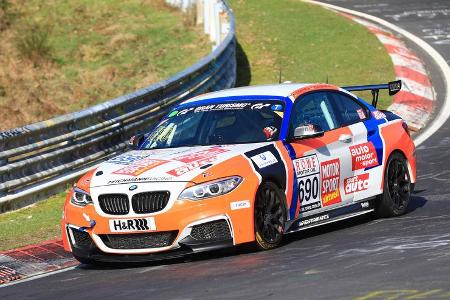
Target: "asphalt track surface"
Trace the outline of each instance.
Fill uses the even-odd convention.
[[[358,297],[362,299],[441,299],[450,298],[450,121],[446,121],[439,131],[418,147],[418,181],[409,212],[401,218],[375,220],[363,217],[288,236],[283,246],[271,251],[254,253],[240,247],[232,251],[211,253],[169,262],[119,268],[95,268],[83,266],[57,274],[0,288],[0,299],[130,299],[142,298],[146,299],[239,298],[254,299],[259,297],[278,299],[346,299]],[[446,60],[450,62],[450,1],[392,0],[388,1],[348,0],[326,2],[380,17],[405,29],[429,42]],[[415,49],[428,65],[439,103],[444,97],[445,91],[439,71],[426,54]]]

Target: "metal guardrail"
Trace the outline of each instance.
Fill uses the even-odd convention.
[[[68,182],[76,178],[101,161],[126,149],[126,141],[137,132],[147,129],[167,113],[171,106],[193,96],[207,92],[233,87],[236,79],[235,34],[235,26],[233,13],[226,2],[219,2],[224,11],[219,17],[223,20],[226,14],[228,31],[220,44],[216,46],[213,52],[185,70],[166,80],[137,91],[77,112],[67,114],[45,121],[6,131],[0,133],[0,213],[32,203],[58,190],[65,188]]]

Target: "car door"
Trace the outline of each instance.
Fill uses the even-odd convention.
[[[332,97],[329,91],[317,91],[300,96],[294,103],[290,118],[289,145],[295,154],[293,164],[298,195],[297,203],[291,203],[291,218],[313,214],[348,204],[352,202],[352,195],[344,193],[343,179],[353,175],[349,148],[352,144],[353,139],[351,130],[346,126],[341,126],[342,122],[337,118],[332,102]],[[324,132],[322,136],[300,139],[294,139],[293,134],[296,128],[302,125],[313,125],[321,127]]]
[[[381,186],[383,171],[382,165],[383,157],[383,142],[379,132],[378,125],[379,121],[372,117],[368,109],[361,103],[351,95],[341,92],[329,92],[336,117],[341,126],[345,126],[351,130],[352,140],[350,148],[352,176],[343,178],[344,190],[344,194],[351,197],[353,201],[357,201],[371,197],[381,193]]]

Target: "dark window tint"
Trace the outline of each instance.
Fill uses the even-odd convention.
[[[338,123],[331,104],[331,99],[327,92],[315,92],[301,97],[295,102],[291,117],[290,127],[292,133],[297,126],[311,124],[320,126],[325,132],[339,127],[339,123]]]
[[[339,127],[345,126],[359,122],[367,118],[367,110],[349,96],[340,93],[332,92],[334,93],[329,93],[332,98],[336,113],[336,116],[339,122]]]

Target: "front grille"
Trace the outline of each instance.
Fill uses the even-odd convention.
[[[81,230],[71,228],[67,230],[71,230],[73,238],[74,238],[75,246],[79,248],[83,248],[86,249],[90,247],[92,243],[92,241],[88,233],[84,231],[79,231]]]
[[[99,196],[98,200],[102,211],[108,214],[115,215],[123,215],[128,214],[129,210],[129,201],[127,195],[123,194],[104,194]]]
[[[197,240],[220,241],[231,239],[231,234],[230,229],[226,220],[218,220],[193,226],[192,230],[190,235]]]
[[[167,204],[169,200],[170,194],[168,191],[158,191],[154,192],[148,192],[140,193],[133,195],[132,200],[132,205],[134,212],[139,214],[152,213],[163,210]]]
[[[171,245],[174,241],[179,231],[167,231],[165,232],[144,233],[128,234],[117,234],[99,235],[105,245],[110,248],[115,249],[140,249],[153,248],[166,247]]]

